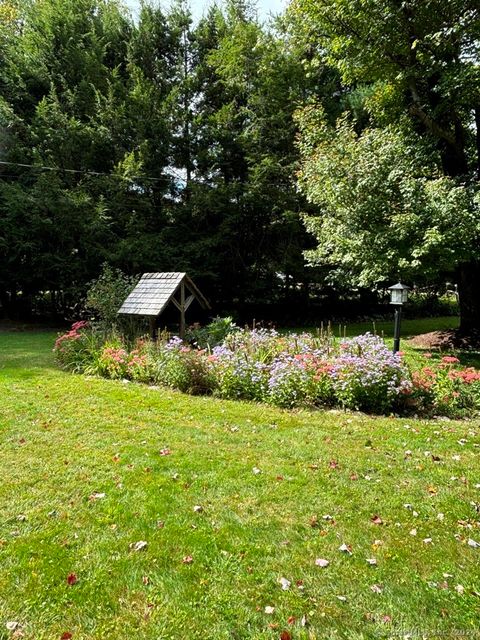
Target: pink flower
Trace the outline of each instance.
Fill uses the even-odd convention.
[[[425,353],[422,355],[426,358],[432,358],[432,353]]]
[[[458,363],[460,362],[459,359],[453,356],[445,356],[443,357],[442,358],[442,362],[445,363],[449,364]]]

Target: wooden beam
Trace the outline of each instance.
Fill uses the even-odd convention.
[[[181,303],[176,300],[177,299],[173,297],[172,296],[171,301],[176,307],[180,312],[181,310]]]
[[[195,296],[193,295],[189,295],[185,302],[185,311],[188,309],[191,304],[195,299]]]
[[[180,329],[179,334],[181,339],[183,340],[185,336],[185,308],[186,310],[185,303],[185,286],[183,280],[180,286]]]
[[[186,274],[183,282],[185,282],[188,288],[195,296],[199,302],[201,306],[205,309],[211,309],[210,305],[207,300],[193,282]]]

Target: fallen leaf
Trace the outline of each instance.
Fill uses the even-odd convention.
[[[388,615],[384,615],[382,618],[382,622],[386,623],[390,623],[392,620],[392,618]]]
[[[337,595],[336,598],[341,601],[344,602],[347,600],[347,597],[342,595]]]
[[[293,625],[296,621],[296,617],[294,616],[289,616],[287,620],[287,623],[291,625]]]
[[[76,584],[78,580],[77,577],[75,573],[69,573],[66,580],[68,585],[72,586],[72,585]]]
[[[377,515],[375,515],[371,517],[371,522],[374,524],[378,525],[382,525],[383,524],[383,520]]]
[[[430,494],[433,495],[437,495],[438,491],[438,489],[432,485],[429,485],[427,489]]]
[[[135,543],[130,543],[129,548],[136,552],[143,550],[147,548],[148,544],[146,541],[139,541]]]
[[[195,505],[193,508],[193,509],[195,513],[199,513],[203,512],[203,507],[200,505]]]
[[[470,547],[474,548],[478,548],[480,547],[480,543],[470,538],[467,543]]]
[[[142,579],[142,581],[144,585],[148,585],[150,582],[150,580],[148,576],[143,576]]]
[[[367,564],[371,565],[372,566],[376,566],[377,564],[377,560],[374,558],[367,558],[366,560]]]
[[[310,518],[310,525],[313,529],[314,528],[318,526],[318,517],[315,515]]]
[[[261,474],[261,470],[259,468],[255,467],[253,467],[252,471],[254,475],[256,475]]]
[[[6,626],[7,630],[10,631],[15,631],[19,626],[19,622],[17,621],[7,621]]]
[[[432,542],[432,538],[425,538],[424,540],[423,538],[423,543],[426,544],[431,544]]]
[[[308,620],[306,615],[303,615],[301,619],[301,623],[300,623],[302,627],[304,627],[308,626]]]
[[[417,530],[418,529],[414,528],[412,529],[411,529],[409,533],[411,534],[409,535],[416,536],[417,534]]]
[[[190,556],[187,556],[183,557],[182,562],[184,564],[192,564],[193,562],[193,557],[189,555]]]
[[[290,632],[285,630],[281,632],[280,636],[280,640],[292,640],[292,636]]]
[[[463,586],[459,584],[455,586],[455,590],[458,594],[463,595],[465,590]]]
[[[370,586],[371,591],[378,594],[382,593],[383,589],[381,585],[375,584]]]
[[[160,455],[163,456],[171,455],[171,450],[168,448],[164,448],[159,451]]]
[[[71,640],[73,636],[73,635],[71,632],[65,632],[61,635],[60,640]]]
[[[291,582],[287,579],[283,577],[282,576],[279,580],[282,590],[286,591],[289,590],[290,586],[291,586]]]
[[[265,606],[264,612],[269,615],[274,613],[275,609],[275,607],[271,606]]]
[[[339,547],[339,551],[346,553],[350,555],[352,554],[352,547],[351,545],[347,545],[344,543]]]
[[[335,460],[331,460],[329,463],[329,468],[333,469],[337,469],[339,466],[338,462]]]
[[[323,568],[327,567],[330,564],[329,561],[323,558],[317,558],[315,561],[315,565]]]
[[[104,493],[99,493],[95,492],[90,495],[89,498],[90,501],[94,501],[105,498],[106,494]]]

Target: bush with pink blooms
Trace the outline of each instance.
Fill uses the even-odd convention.
[[[58,336],[54,346],[54,351],[56,362],[62,368],[74,372],[84,372],[86,367],[95,361],[102,346],[102,337],[92,330],[87,322],[83,321],[78,321],[72,325],[70,330]]]
[[[454,356],[444,356],[434,360],[431,359],[431,354],[425,354],[429,360],[429,364],[411,371],[412,387],[412,398],[420,409],[432,411],[441,415],[454,416],[466,414],[471,410],[480,410],[480,371],[471,367],[466,368],[460,367],[460,360]]]

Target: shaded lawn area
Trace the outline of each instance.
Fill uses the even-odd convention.
[[[480,423],[476,422],[430,421],[375,417],[339,412],[289,412],[258,405],[187,396],[180,393],[63,373],[54,368],[51,351],[54,334],[0,334],[0,639],[16,636],[5,629],[7,621],[17,621],[26,639],[58,639],[68,631],[74,639],[232,639],[279,638],[286,630],[296,639],[393,637],[421,630],[427,635],[448,637],[477,630],[480,611],[480,549],[467,544],[469,539],[480,542]],[[148,546],[138,553],[129,546],[144,540]],[[331,562],[325,569],[314,564],[318,557]],[[339,551],[341,544],[351,545],[352,555]],[[280,577],[292,583],[282,591]],[[66,581],[74,573],[75,585]],[[304,615],[309,626],[300,625]]]
[[[402,337],[406,338],[433,331],[438,331],[458,328],[460,319],[456,316],[446,316],[444,317],[439,317],[412,319],[402,319]],[[392,311],[392,319],[385,321],[371,321],[347,323],[343,326],[331,325],[335,335],[341,335],[354,336],[359,335],[368,331],[374,332],[387,338],[393,338],[394,329],[393,310]]]

